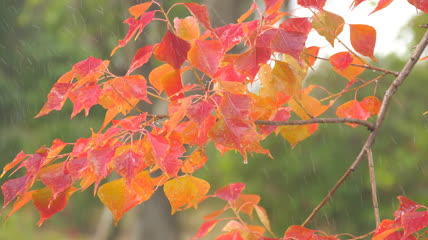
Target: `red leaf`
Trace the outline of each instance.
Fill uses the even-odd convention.
[[[221,235],[216,238],[216,240],[244,240],[241,235],[239,231],[234,231],[229,233],[223,234]]]
[[[342,71],[348,67],[352,63],[354,58],[352,56],[349,52],[340,52],[333,55],[329,58],[329,62],[333,65],[333,67],[339,71]]]
[[[392,3],[393,0],[380,0],[377,5],[376,7],[369,15],[374,13],[375,12],[376,12],[386,7],[391,3]]]
[[[211,221],[207,221],[203,223],[196,234],[192,238],[192,240],[197,239],[199,239],[203,237],[207,234],[214,228],[216,224],[219,220],[213,220]]]
[[[154,45],[145,46],[139,49],[136,53],[132,61],[128,71],[126,75],[128,75],[134,71],[136,69],[142,66],[149,61],[154,49],[157,45],[158,44],[152,44]]]
[[[301,55],[305,47],[305,43],[308,35],[305,33],[292,31],[288,31],[283,29],[279,29],[276,34],[271,43],[271,48],[272,46],[273,51],[288,54],[295,58],[296,60],[300,62],[301,60]]]
[[[155,135],[151,133],[147,133],[148,137],[153,149],[153,155],[155,156],[157,163],[164,173],[170,176],[176,176],[182,165],[182,161],[178,159],[184,153],[184,149],[181,143],[177,141],[178,140],[173,138],[173,142],[169,142],[165,137],[159,135]]]
[[[85,111],[85,116],[88,116],[90,108],[94,105],[96,105],[101,94],[101,89],[99,85],[95,84],[95,85],[79,88],[69,93],[69,97],[72,102],[73,102],[74,106],[71,116],[72,119],[73,117],[84,109]]]
[[[422,207],[422,206],[415,202],[403,196],[399,196],[397,197],[400,202],[399,210],[398,208],[394,213],[395,220],[399,219],[399,218],[408,213],[410,213],[415,212],[418,208]]]
[[[302,6],[307,8],[312,7],[317,9],[320,10],[323,8],[326,2],[326,0],[298,0],[298,4]]]
[[[261,47],[253,47],[238,56],[238,57],[235,61],[235,66],[236,70],[251,78],[251,79],[255,77],[260,68],[260,64],[265,63],[271,58],[271,51],[269,48]]]
[[[285,233],[284,236],[285,239],[290,239],[288,238],[303,240],[311,240],[313,237],[315,233],[315,231],[301,226],[293,225],[295,226],[290,226]]]
[[[372,27],[367,25],[361,24],[350,24],[350,33],[351,43],[355,50],[359,53],[365,56],[369,57],[374,61],[376,61],[376,58],[374,56],[374,50],[376,42],[376,30]]]
[[[308,35],[312,28],[311,22],[310,24],[309,18],[290,18],[281,23],[280,28],[281,28],[287,31],[293,32],[297,32],[302,33]]]
[[[151,103],[147,95],[147,82],[145,78],[141,75],[132,75],[130,76],[124,76],[123,78],[125,85],[124,89],[131,97],[142,100],[148,103]]]
[[[156,11],[145,12],[141,17],[140,20],[130,17],[126,20],[123,22],[128,24],[129,28],[127,33],[124,39],[118,41],[119,44],[112,50],[111,55],[114,55],[118,48],[121,48],[127,45],[127,44],[136,33],[138,32],[137,36],[144,30],[145,26],[152,21],[155,15]]]
[[[98,67],[104,62],[101,60],[91,56],[86,59],[73,65],[73,66],[72,70],[79,76],[82,78],[90,74],[95,73],[98,69]]]
[[[18,196],[22,195],[28,188],[28,184],[30,179],[30,175],[24,175],[24,176],[6,181],[1,187],[2,192],[4,199],[3,208],[4,208],[12,201]]]
[[[119,120],[114,120],[112,121],[114,125],[122,128],[127,130],[134,131],[139,131],[141,128],[141,123],[145,121],[146,121],[146,119],[147,113],[143,113],[137,116],[133,116],[127,117],[123,119]]]
[[[40,220],[38,221],[38,225],[41,226],[45,220],[46,220],[56,213],[64,209],[67,203],[70,196],[74,193],[76,189],[70,189],[59,194],[56,198],[52,199],[52,192],[48,187],[38,190],[33,193],[33,203],[40,213]]]
[[[186,114],[189,118],[191,120],[201,125],[206,118],[211,115],[212,112],[214,108],[213,104],[203,100],[195,104],[194,104],[187,108],[187,110]]]
[[[215,75],[216,80],[220,81],[235,82],[243,83],[245,81],[246,77],[237,72],[233,64],[229,64],[219,69],[218,70]]]
[[[406,237],[428,226],[428,211],[425,211],[421,212],[415,212],[404,214],[402,217],[402,223],[404,230],[404,237]]]
[[[285,0],[264,0],[266,6],[265,13],[267,15],[268,15],[272,13],[276,12],[280,10],[284,1]]]
[[[358,5],[362,2],[367,0],[354,0],[350,7],[351,8],[353,9],[358,6]]]
[[[66,169],[65,168],[65,162],[64,162],[56,164],[52,165],[51,165],[41,170],[40,177],[41,181],[51,190],[52,196],[54,199],[61,193],[71,187],[72,183],[72,180],[70,175]]]
[[[428,13],[428,1],[426,0],[408,0],[409,3],[413,5],[417,8],[425,12],[426,13]]]
[[[136,5],[133,6],[128,9],[130,13],[134,18],[138,18],[140,16],[151,6],[152,2],[151,0],[150,2],[148,2]]]
[[[72,84],[70,83],[55,83],[49,93],[47,98],[49,99],[47,101],[40,111],[35,117],[36,118],[47,114],[53,110],[61,110],[66,100],[72,86]]]
[[[197,4],[198,3],[184,3],[184,4],[192,14],[193,16],[197,18],[200,23],[207,29],[212,29],[209,18],[208,10],[207,10],[206,6]]]
[[[139,173],[143,171],[146,166],[144,162],[144,156],[141,155],[131,150],[128,150],[113,159],[114,167],[118,174],[122,176],[126,181],[128,185],[131,185],[135,176]]]
[[[288,108],[280,108],[272,119],[269,120],[274,121],[288,121],[291,115],[290,113],[290,109]],[[259,126],[261,134],[268,136],[278,128],[278,126],[261,125]]]
[[[168,64],[164,64],[152,70],[149,76],[149,80],[152,85],[160,92],[165,91],[168,96],[174,100],[183,96],[182,94],[176,94],[181,91],[183,87],[182,83],[181,74],[179,70],[175,70],[173,67]]]
[[[233,183],[235,184],[230,184],[216,191],[216,195],[217,197],[226,201],[235,201],[239,197],[241,193],[245,188],[245,184],[243,183]]]
[[[158,45],[154,52],[155,57],[159,60],[167,63],[176,69],[180,69],[181,66],[187,58],[187,54],[190,48],[190,44],[184,40],[178,37],[168,30],[164,37]]]
[[[192,45],[192,46],[188,53],[188,58],[191,64],[197,68],[201,71],[209,75],[209,76],[213,76],[217,71],[218,67],[223,56],[223,50],[222,45],[219,41],[213,40],[204,41],[196,40]]]
[[[343,118],[352,118],[364,120],[368,119],[370,116],[370,112],[369,112],[361,106],[360,102],[359,102],[355,100],[351,100],[343,104],[337,108],[336,113],[337,116]],[[348,125],[352,127],[357,127],[358,125],[359,124],[345,123]]]
[[[109,147],[98,147],[91,149],[88,153],[88,163],[90,164],[91,168],[96,176],[96,180],[95,193],[96,191],[98,186],[102,179],[103,179],[109,174],[111,170],[109,166],[109,164],[111,161],[114,154],[114,149],[113,149]]]
[[[242,41],[242,40],[244,36],[245,35],[241,24],[228,24],[228,25],[220,27],[215,29],[215,35],[220,39],[218,39],[221,43],[225,52],[226,52]]]

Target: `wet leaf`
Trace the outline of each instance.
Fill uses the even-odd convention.
[[[298,4],[304,7],[308,8],[310,7],[315,8],[319,10],[321,10],[324,6],[326,2],[326,0],[298,0]]]
[[[139,17],[146,12],[147,9],[151,6],[152,2],[153,1],[148,1],[150,2],[143,3],[136,5],[133,6],[128,9],[130,13],[134,18],[138,18]]]
[[[421,10],[426,13],[428,13],[428,1],[426,0],[408,0],[409,3],[413,5],[420,10]]]
[[[235,184],[230,184],[216,191],[216,195],[217,197],[226,201],[234,201],[239,198],[239,197],[241,193],[245,188],[245,184],[243,183],[233,183]]]
[[[215,226],[219,220],[210,220],[212,221],[207,221],[203,223],[196,234],[192,238],[192,240],[197,239],[199,239],[203,237],[211,231]]]
[[[200,35],[200,31],[198,22],[196,18],[192,16],[189,16],[183,19],[175,18],[174,19],[174,27],[176,31],[177,36],[185,40],[189,41],[193,40],[198,39]]]
[[[197,4],[198,3],[184,3],[184,4],[192,14],[205,28],[209,30],[212,29],[210,22],[209,17],[208,11],[206,6]]]
[[[179,69],[187,58],[187,54],[190,49],[190,44],[186,41],[180,38],[168,30],[163,38],[154,51],[155,57],[159,60],[167,63],[176,69]]]
[[[152,55],[154,48],[158,45],[156,44],[152,44],[154,45],[145,46],[139,49],[134,56],[126,75],[128,75],[138,68],[142,66],[149,61],[149,60]]]
[[[188,53],[188,58],[191,64],[201,71],[212,77],[216,73],[223,55],[223,50],[222,45],[219,41],[213,40],[209,40],[203,41],[197,40],[191,44],[192,46]]]
[[[196,208],[200,201],[202,201],[208,192],[210,187],[209,183],[202,179],[197,178],[190,175],[185,175],[170,180],[164,184],[164,190],[165,194],[169,201],[171,205],[171,214],[173,214],[177,211],[180,211],[192,207]]]
[[[360,24],[350,24],[350,35],[351,43],[354,49],[359,53],[365,56],[369,57],[374,61],[376,61],[376,58],[374,56],[374,50],[376,42],[376,30],[372,27],[368,25]]]
[[[341,118],[352,118],[357,119],[366,120],[371,116],[369,111],[368,111],[364,108],[361,106],[360,102],[359,102],[355,100],[352,100],[345,103],[338,107],[336,111],[336,115]],[[345,123],[348,125],[355,128],[359,125],[357,124],[349,123]]]

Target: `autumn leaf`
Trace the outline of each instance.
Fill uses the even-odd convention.
[[[428,13],[428,1],[424,0],[408,0],[409,3],[413,5],[420,10],[421,10],[426,13]]]
[[[3,209],[12,201],[18,196],[20,196],[24,194],[29,188],[29,183],[30,177],[29,175],[25,175],[14,179],[11,179],[3,183],[1,187],[3,198],[4,196]]]
[[[249,77],[252,79],[255,77],[258,72],[260,68],[260,65],[267,62],[271,57],[271,51],[269,48],[263,47],[253,47],[238,56],[234,62],[236,70],[244,75]]]
[[[190,175],[185,175],[170,180],[164,184],[164,190],[165,194],[169,201],[171,205],[171,214],[173,214],[177,211],[180,211],[192,207],[197,207],[200,201],[202,201],[208,192],[210,187],[209,183],[202,179],[194,177]]]
[[[209,40],[203,41],[197,40],[191,44],[192,46],[188,53],[188,58],[191,64],[198,69],[203,72],[212,77],[216,73],[223,55],[223,49],[222,45],[219,41],[213,40]]]
[[[89,151],[88,152],[88,162],[96,177],[96,185],[94,191],[95,193],[97,190],[97,188],[99,184],[111,171],[111,169],[109,165],[114,155],[114,149],[108,146],[104,146],[106,147],[100,147],[94,148]]]
[[[47,187],[41,189],[34,192],[32,196],[33,203],[38,210],[40,214],[40,220],[37,222],[40,227],[44,222],[46,220],[56,213],[63,210],[67,203],[69,198],[77,189],[73,188],[69,188],[68,190],[61,193],[54,199],[51,190]]]
[[[41,116],[46,115],[52,111],[53,110],[61,110],[65,102],[72,87],[72,83],[55,83],[50,91],[48,95],[48,99],[47,101],[40,111],[35,117],[36,118]]]
[[[300,142],[313,135],[318,128],[318,124],[311,124],[307,125],[299,125],[281,126],[279,132],[280,130],[281,135],[288,141],[293,148]]]
[[[69,93],[69,97],[72,102],[73,102],[74,106],[73,111],[71,115],[71,119],[72,118],[76,115],[83,110],[85,110],[85,116],[88,116],[89,112],[89,111],[92,107],[93,106],[97,104],[102,91],[99,85],[95,84],[95,85],[88,86],[76,89]]]
[[[164,64],[152,70],[149,76],[149,82],[161,93],[163,90],[170,97],[174,100],[183,96],[183,95],[179,93],[182,90],[183,86],[180,70],[175,70],[172,66],[168,64]]]
[[[212,221],[207,221],[202,224],[199,229],[197,233],[190,239],[194,240],[199,239],[203,237],[211,231],[215,226],[219,220],[210,220]]]
[[[260,201],[260,196],[256,195],[246,194],[240,194],[238,198],[233,202],[233,206],[237,209],[239,209],[241,213],[242,212],[246,213],[248,216],[252,217],[253,209],[257,206]]]
[[[6,173],[17,165],[30,155],[26,154],[22,151],[18,153],[13,160],[4,166],[2,174],[1,173],[0,178],[4,176]]]
[[[265,10],[265,14],[268,15],[275,12],[279,11],[283,4],[284,0],[264,0],[266,6]]]
[[[187,58],[187,54],[190,49],[190,44],[186,41],[180,38],[170,31],[167,31],[161,42],[158,45],[154,52],[155,57],[159,60],[167,63],[176,69],[180,69],[181,66]]]
[[[50,165],[44,168],[40,171],[40,178],[43,184],[47,186],[51,190],[52,196],[53,199],[57,198],[58,195],[72,186],[72,180],[71,176],[66,168],[65,162],[61,162],[56,164]]]
[[[298,4],[304,7],[308,8],[312,7],[317,9],[320,10],[323,8],[326,2],[326,0],[298,0]]]
[[[364,66],[366,64],[359,59],[360,58],[350,56],[349,52],[340,52],[331,56],[329,60],[330,62],[333,66],[333,70],[344,77],[351,81],[355,80],[355,78],[364,72],[366,68],[352,65],[352,64]],[[352,60],[350,63],[348,61]]]
[[[321,36],[325,37],[328,42],[334,47],[334,42],[336,38],[343,30],[344,24],[345,24],[344,19],[340,16],[336,14],[329,12],[325,10],[324,10],[317,12],[312,18],[312,25],[313,27]]]
[[[131,150],[127,150],[127,151],[122,153],[119,155],[114,157],[113,160],[113,167],[116,172],[126,180],[126,184],[131,185],[135,176],[139,173],[143,171],[146,167],[144,160],[144,156],[135,152]]]
[[[199,169],[204,166],[207,161],[208,161],[208,157],[207,156],[203,150],[199,150],[201,151],[196,151],[192,153],[189,157],[187,157],[183,164],[182,168],[182,172],[191,174],[192,173],[198,169]]]
[[[237,22],[240,23],[244,22],[254,11],[257,7],[257,5],[254,1],[253,3],[248,10],[237,19]]]
[[[376,61],[376,58],[374,56],[374,50],[376,42],[376,30],[372,27],[368,25],[360,24],[350,24],[350,35],[351,43],[354,49],[359,53],[365,56],[369,57],[374,61]]]
[[[207,8],[206,6],[197,4],[198,3],[183,3],[192,14],[199,22],[201,24],[207,29],[210,30],[212,29]]]
[[[404,237],[406,237],[428,226],[428,211],[425,211],[421,212],[414,212],[408,213],[402,216],[402,223],[404,230],[404,234],[403,232]]]
[[[153,1],[148,1],[150,2],[143,3],[136,5],[133,6],[128,9],[128,10],[133,17],[136,18],[140,17],[143,13],[145,13],[147,9],[151,6],[152,2]]]
[[[243,183],[233,183],[235,184],[230,184],[216,191],[216,195],[217,197],[226,201],[234,201],[239,198],[239,197],[241,193],[245,188],[245,184]]]
[[[343,118],[352,118],[364,120],[368,119],[371,115],[370,112],[363,108],[359,102],[355,100],[351,100],[343,104],[337,108],[336,113],[337,116]],[[350,123],[345,123],[348,125],[354,128],[358,126],[358,124]]]
[[[314,237],[315,231],[313,230],[311,230],[301,226],[293,225],[288,228],[285,233],[284,236],[285,239],[289,238],[298,239],[308,239],[306,240],[312,239],[313,235]]]
[[[101,186],[100,187],[97,194],[103,204],[108,207],[112,214],[116,225],[125,213],[134,207],[150,198],[154,191],[153,184],[151,183],[151,179],[148,172],[144,171],[139,174],[134,181],[133,186],[129,186],[123,178],[106,183]]]
[[[272,232],[270,225],[270,222],[267,214],[265,209],[264,208],[257,205],[256,204],[255,209],[257,214],[264,227],[270,232]]]
[[[229,24],[224,26],[216,28],[214,34],[215,32],[214,40],[217,36],[224,50],[224,52],[226,52],[231,49],[242,41],[245,35],[241,24]]]
[[[216,240],[244,240],[241,235],[239,231],[234,231],[232,232],[228,232],[230,233],[223,234],[217,237]]]
[[[192,16],[189,16],[183,19],[175,18],[174,19],[174,27],[176,31],[177,36],[185,40],[189,41],[193,40],[198,39],[200,35],[200,31],[198,22],[196,18]]]
[[[153,19],[155,15],[156,11],[149,11],[151,12],[147,12],[143,13],[139,20],[138,20],[134,18],[130,17],[126,20],[123,22],[129,25],[129,28],[127,33],[124,39],[118,41],[118,46],[116,46],[112,51],[110,56],[114,55],[117,50],[118,49],[123,47],[127,45],[134,35],[139,35],[144,29]],[[144,6],[139,9],[133,9],[136,10],[134,11],[130,14],[134,13],[136,15],[140,14],[142,9],[143,11],[146,6]]]
[[[126,75],[128,75],[138,68],[142,66],[149,61],[154,49],[157,45],[158,44],[151,44],[153,45],[145,46],[143,47],[138,50],[134,56]]]
[[[367,96],[361,101],[360,102],[361,106],[368,112],[369,112],[371,116],[373,116],[377,115],[381,107],[381,103],[382,104],[378,98],[374,96]]]

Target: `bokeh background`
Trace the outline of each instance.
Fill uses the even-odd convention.
[[[66,142],[74,142],[77,138],[90,136],[90,128],[96,129],[100,127],[104,114],[102,107],[94,107],[87,119],[81,114],[70,120],[71,104],[67,103],[62,111],[55,111],[44,117],[33,119],[43,105],[53,83],[75,63],[92,56],[102,59],[109,59],[110,51],[127,32],[127,25],[121,22],[128,17],[127,8],[143,1],[93,0],[89,1],[79,0],[1,0],[0,5],[0,167],[11,161],[20,150],[30,153],[58,138]],[[261,205],[267,209],[275,233],[281,237],[288,225],[301,223],[335,183],[352,162],[360,149],[368,133],[362,126],[355,129],[345,125],[321,125],[319,131],[312,137],[293,148],[282,137],[270,136],[262,145],[271,150],[273,159],[258,155],[251,156],[247,165],[239,154],[229,153],[222,156],[212,146],[208,145],[209,163],[195,175],[209,181],[213,190],[233,182],[243,182],[247,184],[245,193],[261,195]],[[5,224],[5,216],[10,209],[5,209],[0,220],[0,239],[172,239],[189,239],[197,230],[204,214],[214,210],[218,203],[214,201],[201,204],[198,210],[187,210],[170,217],[167,200],[160,194],[126,214],[117,227],[113,226],[110,215],[91,191],[73,195],[66,209],[48,220],[41,228],[37,228],[38,212],[30,204],[17,212]],[[418,64],[397,94],[373,150],[376,170],[381,217],[390,219],[398,203],[394,197],[403,195],[423,204],[428,205],[428,193],[426,189],[428,182],[428,117],[421,114],[428,110],[428,97],[426,93],[428,66],[426,61]],[[323,229],[330,233],[347,232],[358,236],[375,229],[367,163],[362,163],[357,170],[338,191],[331,202],[319,213],[309,227],[316,229]],[[428,22],[426,14],[416,14],[401,32],[407,43],[399,45],[397,49],[409,49],[405,55],[397,55],[392,48],[391,53],[379,56],[377,65],[398,71],[404,64],[412,48],[421,37],[423,31],[416,26]],[[159,40],[164,33],[166,27],[158,22],[146,28],[142,37],[119,51],[111,60],[112,71],[118,74],[124,74],[135,52],[140,46]],[[184,1],[202,3],[208,6],[214,26],[221,26],[232,22],[247,10],[252,1],[246,0],[207,0],[203,1]],[[317,84],[326,86],[334,93],[345,87],[346,80],[334,73],[328,64],[322,63],[316,67],[316,73],[309,76],[304,84]],[[170,17],[183,17],[189,15],[184,8],[176,8]],[[149,69],[160,63],[153,61],[138,71],[146,76]],[[380,97],[391,78],[381,82],[376,93]],[[166,10],[179,0],[159,0]],[[373,92],[373,87],[368,87],[357,94],[362,97]],[[376,75],[367,70],[361,78],[368,79]],[[353,98],[352,94],[342,98],[342,103]],[[333,116],[335,112],[326,112],[327,116]]]

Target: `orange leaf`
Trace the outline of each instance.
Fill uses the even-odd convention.
[[[139,17],[151,6],[152,2],[151,0],[150,2],[148,2],[136,5],[133,6],[128,9],[131,15],[135,17],[133,18],[137,18]]]
[[[371,116],[373,116],[377,115],[380,109],[382,103],[380,101],[377,97],[373,96],[368,96],[364,98],[360,103],[363,108],[370,113]]]
[[[163,38],[154,51],[155,57],[159,60],[167,63],[176,69],[180,69],[180,68],[186,59],[187,58],[187,54],[190,48],[190,44],[186,41],[180,38],[170,31],[168,30]]]
[[[208,159],[208,158],[203,150],[199,150],[192,153],[184,162],[182,167],[182,171],[185,173],[189,173],[190,174],[197,170],[198,169],[204,166]]]
[[[323,10],[319,12],[318,12],[313,16],[312,21],[312,25],[315,30],[322,36],[324,36],[329,43],[334,47],[334,42],[336,38],[343,30],[344,24],[345,24],[344,19],[340,16],[330,12]]]
[[[230,184],[216,191],[216,195],[217,197],[226,201],[234,201],[239,197],[241,193],[245,188],[245,184],[243,183],[233,183],[235,184]]]
[[[284,235],[285,240],[286,239],[290,238],[295,239],[312,239],[316,231],[314,230],[308,229],[304,227],[295,225],[288,227]]]
[[[260,201],[260,196],[256,195],[244,194],[240,194],[239,198],[235,200],[234,205],[235,208],[240,210],[240,211],[245,213],[251,217],[252,217],[252,213],[254,208]]]
[[[238,23],[242,23],[244,21],[252,14],[257,7],[256,3],[254,2],[250,7],[248,11],[241,15],[237,20]]]
[[[168,64],[164,64],[152,70],[152,71],[149,75],[149,82],[160,92],[165,91],[168,96],[171,97],[176,98],[181,96],[181,94],[175,95],[180,92],[183,87],[180,70],[176,70]]]
[[[200,30],[198,22],[196,18],[192,16],[189,16],[183,19],[175,18],[174,19],[174,28],[176,29],[176,33],[178,37],[182,38],[182,39],[190,41],[191,40],[198,39],[200,35]]]
[[[340,52],[330,56],[329,61],[334,68],[338,71],[342,71],[348,67],[353,61],[354,58],[353,58],[349,52]]]
[[[99,198],[104,205],[109,208],[113,216],[115,224],[120,220],[125,213],[134,207],[150,198],[153,193],[153,185],[150,178],[148,171],[144,171],[137,176],[134,180],[134,184],[131,186],[127,184],[124,178],[122,178],[104,184],[100,186],[97,194]]]
[[[374,50],[376,42],[376,30],[372,27],[368,25],[360,24],[350,24],[350,35],[351,43],[355,50],[359,53],[365,56],[369,57],[374,61],[376,61],[376,58],[374,56]]]
[[[1,173],[0,178],[4,176],[7,172],[13,168],[18,164],[24,160],[24,159],[30,155],[26,154],[22,151],[18,153],[13,160],[4,166],[2,174]]]
[[[188,53],[188,58],[191,64],[197,68],[201,71],[212,77],[216,73],[223,55],[223,49],[222,45],[219,41],[213,40],[209,40],[203,41],[197,40],[191,44],[192,46]]]
[[[313,66],[315,64],[316,58],[314,58],[318,56],[318,54],[320,49],[321,48],[316,46],[312,46],[307,48],[303,51],[305,57],[304,59],[309,66]],[[314,57],[312,56],[316,56]]]
[[[346,67],[346,61],[347,63],[346,57],[348,53],[346,52],[339,52],[341,53],[337,53],[330,57],[330,61],[334,67],[333,70],[346,78],[350,81],[356,80],[354,79],[365,71],[365,68],[351,65],[352,64],[360,65],[364,65],[366,63],[363,63],[360,59],[355,57],[350,64]],[[338,66],[343,67],[345,67],[343,69],[339,69]]]
[[[308,124],[310,125],[281,126],[280,128],[280,132],[283,137],[288,141],[293,148],[300,142],[312,135],[318,128],[318,124]]]
[[[267,15],[268,15],[272,13],[279,11],[283,4],[284,0],[264,0],[266,6],[265,13]]]
[[[46,115],[53,110],[61,110],[65,102],[72,87],[72,83],[55,83],[49,93],[47,98],[49,99],[47,101],[40,111],[35,117],[36,118],[41,116]]]
[[[341,118],[352,118],[365,120],[369,118],[371,113],[361,106],[360,102],[359,102],[355,100],[351,100],[343,104],[336,109],[336,115]],[[345,123],[348,125],[354,128],[358,126],[358,124],[350,123]]]
[[[25,205],[31,200],[32,200],[32,196],[35,191],[28,191],[30,192],[26,192],[21,196],[19,196],[15,202],[14,202],[12,210],[10,211],[6,217],[6,220],[14,213]]]
[[[204,199],[205,196],[208,192],[210,187],[209,183],[202,179],[197,178],[190,175],[185,175],[170,180],[164,184],[164,190],[165,194],[169,201],[171,205],[171,214],[173,214],[177,211],[183,210],[192,207],[196,207],[199,202]]]
[[[38,221],[38,225],[41,226],[45,220],[46,220],[56,213],[63,210],[67,204],[69,197],[78,189],[74,188],[71,188],[61,193],[54,199],[51,190],[47,187],[38,190],[34,191],[32,197],[33,203],[40,213],[40,220]]]

